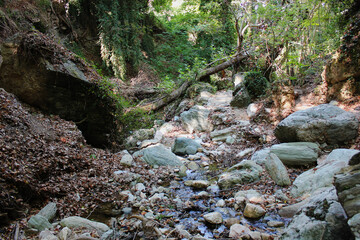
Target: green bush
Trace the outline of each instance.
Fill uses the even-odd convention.
[[[259,72],[247,72],[244,79],[244,84],[248,91],[251,98],[254,99],[262,96],[265,95],[267,90],[270,86],[270,85],[266,78]]]

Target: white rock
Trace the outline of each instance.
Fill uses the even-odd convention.
[[[195,188],[208,188],[206,187],[210,186],[210,182],[205,180],[189,180],[184,182],[185,186],[189,186]]]
[[[198,164],[195,162],[190,162],[187,166],[189,169],[194,171],[199,169],[200,168]]]
[[[209,198],[209,193],[205,191],[202,191],[198,193],[197,196],[198,198],[203,199]]]
[[[138,191],[144,191],[146,188],[144,184],[142,183],[137,183],[135,186],[135,190]]]
[[[248,218],[259,218],[263,216],[266,212],[261,206],[253,204],[248,203],[245,208],[244,212],[244,216]]]
[[[97,231],[99,235],[101,235],[105,232],[106,232],[111,229],[106,225],[102,223],[93,221],[80,217],[76,216],[71,216],[73,217],[64,218],[66,219],[61,220],[60,225],[64,227],[73,228],[86,228],[91,230],[95,230]]]
[[[204,215],[204,219],[208,222],[212,224],[221,224],[223,220],[221,213],[217,212],[211,212],[213,213],[209,213]]]
[[[242,158],[249,154],[250,153],[251,153],[256,149],[254,148],[248,148],[246,149],[245,149],[242,151],[236,154],[236,158]]]
[[[67,228],[69,227],[65,227],[59,232],[58,236],[60,240],[67,240],[70,236],[72,232],[71,229]]]
[[[240,224],[234,224],[230,227],[230,231],[229,236],[230,238],[239,239],[245,239],[249,238],[251,233],[250,229],[245,226],[244,226]]]
[[[127,166],[132,166],[133,161],[134,161],[132,156],[131,156],[127,150],[122,151],[124,152],[124,155],[123,155],[121,159],[120,164]],[[126,151],[125,153],[124,151]]]
[[[225,201],[222,199],[221,199],[216,203],[216,207],[225,207]]]
[[[40,232],[39,237],[40,240],[58,240],[58,239],[52,232],[47,229],[45,230]]]

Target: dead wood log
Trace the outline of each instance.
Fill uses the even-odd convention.
[[[186,90],[190,85],[190,80],[186,81],[177,89],[172,92],[168,95],[166,95],[148,104],[141,106],[137,107],[145,111],[155,111],[165,106],[179,97],[184,94]]]
[[[187,89],[191,84],[191,80],[187,80],[177,89],[172,92],[168,95],[162,97],[152,102],[142,106],[137,107],[145,111],[155,111],[165,106],[176,99],[183,95]],[[229,67],[234,65],[235,64],[239,63],[247,57],[248,56],[242,55],[236,55],[230,59],[229,60],[217,65],[203,70],[196,76],[195,81],[200,81],[206,77],[216,73]]]
[[[213,67],[208,68],[201,71],[200,72],[197,76],[196,79],[196,81],[200,81],[204,78],[218,72],[227,68],[234,65],[235,64],[239,63],[247,57],[248,56],[242,55],[235,55],[234,57],[227,61],[217,65]]]

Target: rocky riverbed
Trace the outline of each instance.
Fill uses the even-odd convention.
[[[271,109],[253,103],[247,108],[235,108],[230,106],[232,92],[218,92],[215,96],[202,91],[194,106],[189,105],[169,122],[158,121],[153,129],[140,129],[127,139],[127,150],[117,153],[119,161],[111,167],[111,176],[107,176],[107,185],[112,187],[122,185],[120,189],[90,208],[85,208],[81,217],[57,213],[58,202],[49,203],[43,210],[27,219],[28,228],[21,235],[18,227],[12,230],[25,238],[55,239],[229,239],[352,239],[359,236],[359,214],[355,207],[359,204],[359,194],[346,198],[346,176],[356,172],[360,151],[356,149],[336,148],[336,144],[349,145],[357,137],[359,124],[358,115],[343,110],[333,105],[325,104],[306,110],[296,112],[278,124],[274,136],[273,127],[261,119],[263,115],[271,114]],[[337,187],[341,197],[339,202],[337,190],[333,184],[335,175],[337,176]],[[357,179],[350,181],[355,193]],[[290,143],[280,143],[277,139],[294,141]],[[76,201],[81,202],[80,194]],[[67,209],[62,203],[61,209]]]

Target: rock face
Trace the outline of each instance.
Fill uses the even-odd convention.
[[[275,136],[282,142],[295,142],[299,141],[324,143],[333,144],[340,144],[353,139],[358,135],[359,122],[354,114],[345,111],[338,107],[328,104],[324,104],[304,110],[298,111],[292,114],[279,123],[275,130]]]
[[[358,21],[360,14],[356,14],[358,15],[353,18],[354,20],[343,39],[342,40],[342,44],[334,56],[332,60],[325,68],[322,74],[322,78],[327,84],[327,95],[328,99],[339,98],[337,99],[343,100],[353,96],[360,94],[360,80],[358,76],[360,75],[360,60],[358,56],[358,52],[360,52],[360,42],[358,41],[358,37],[360,30],[360,22]]]
[[[359,213],[360,213],[360,165],[355,165],[350,167],[344,168],[340,173],[335,176],[335,184],[338,194],[339,200],[342,204],[349,218],[350,218]]]
[[[229,188],[236,184],[240,184],[252,182],[259,180],[260,174],[263,170],[261,166],[258,165],[252,161],[248,160],[244,160],[238,164],[235,165],[229,169],[229,172],[222,173],[219,177],[218,184],[221,188]]]
[[[349,219],[348,223],[356,239],[360,239],[360,165],[359,160],[360,152],[351,158],[349,162],[351,166],[343,168],[339,174],[335,175],[335,181],[334,181],[338,196],[339,200],[346,212]]]
[[[96,147],[111,147],[113,141],[118,141],[120,129],[114,114],[115,110],[114,105],[111,99],[105,96],[100,88],[93,79],[100,79],[96,72],[86,65],[83,61],[67,52],[54,42],[49,38],[39,32],[34,33],[29,33],[20,40],[20,46],[15,44],[2,44],[1,49],[3,59],[3,63],[0,70],[0,87],[14,94],[26,103],[39,108],[46,113],[55,114],[67,120],[74,121],[82,132],[88,143]],[[48,54],[52,50],[58,54]],[[46,42],[46,46],[40,45]]]
[[[194,133],[192,132],[197,131],[201,132],[204,131],[209,131],[209,133],[212,129],[212,126],[209,120],[209,118],[210,110],[207,109],[201,106],[197,106],[199,105],[193,107],[187,111],[181,113],[180,118],[184,128],[190,133]]]
[[[179,138],[176,138],[173,146],[172,147],[172,152],[178,155],[189,155],[197,153],[198,149],[201,148],[202,148],[200,144],[194,140],[189,138],[181,137],[177,137]]]
[[[352,239],[352,235],[349,227],[346,222],[346,215],[343,209],[337,199],[336,192],[334,186],[320,190],[310,198],[308,202],[301,208],[285,230],[283,234],[280,238],[282,240],[292,240],[297,239],[316,240],[320,239],[333,240],[345,240]]]
[[[318,157],[318,153],[320,150],[317,144],[308,142],[296,142],[292,143],[285,143],[274,145],[270,148],[270,152],[276,155],[285,165],[290,166],[297,166],[312,165],[316,163]]]
[[[157,165],[158,166],[180,166],[184,164],[179,160],[177,156],[164,146],[162,144],[158,144],[158,145],[151,146],[134,153],[132,157],[139,157],[144,161],[150,165],[153,166]]]
[[[309,170],[299,175],[293,183],[291,190],[291,194],[295,197],[299,197],[307,193],[311,193],[322,187],[328,187],[332,186],[334,175],[340,171],[344,167],[348,165],[348,163],[353,156],[359,152],[358,150],[340,149],[335,149],[327,156],[326,160],[315,168]]]
[[[281,161],[275,154],[271,153],[268,158],[267,158],[265,163],[265,167],[267,171],[270,175],[277,185],[283,186],[287,186],[291,184],[291,182],[286,168],[284,165]]]
[[[230,104],[232,107],[236,107],[241,108],[246,107],[250,104],[251,100],[250,96],[245,86],[244,85],[240,85],[242,86],[237,87],[234,92],[234,96]]]

